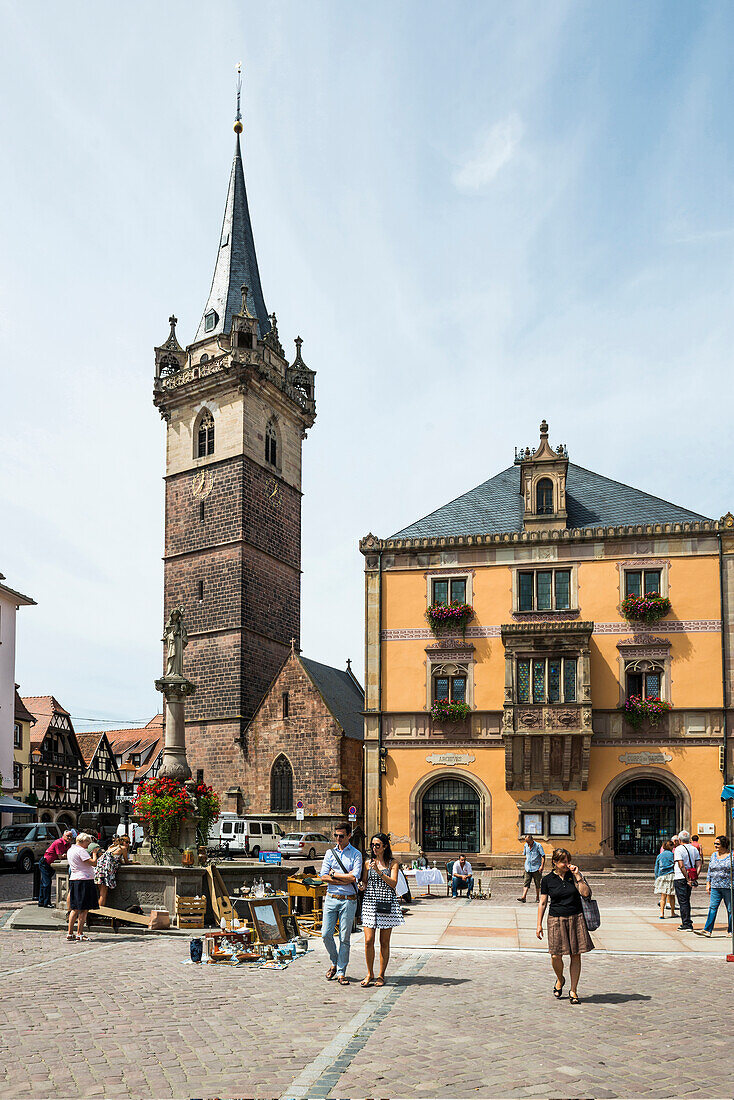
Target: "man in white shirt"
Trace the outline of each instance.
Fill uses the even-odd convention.
[[[678,930],[687,931],[693,931],[690,902],[691,893],[693,884],[688,874],[689,870],[701,871],[702,859],[698,850],[691,842],[690,832],[682,829],[678,835],[679,843],[674,850],[674,886],[679,904],[681,920]]]
[[[321,876],[328,884],[327,896],[324,900],[322,936],[331,964],[326,974],[327,981],[336,977],[340,985],[350,985],[346,973],[350,951],[350,937],[357,906],[357,885],[362,875],[362,854],[350,844],[351,826],[348,822],[339,822],[333,831],[337,846],[326,851],[321,870]],[[339,920],[339,948],[335,943],[335,927]]]
[[[461,854],[458,860],[453,862],[452,875],[452,896],[457,898],[459,889],[467,888],[467,895],[473,894],[474,882],[471,864],[467,861],[465,855]]]

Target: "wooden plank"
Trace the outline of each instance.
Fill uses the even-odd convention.
[[[89,911],[94,915],[99,915],[122,921],[147,927],[149,923],[150,917],[129,912],[105,906],[98,906],[97,908]]]

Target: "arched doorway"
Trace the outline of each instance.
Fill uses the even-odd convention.
[[[675,834],[677,826],[677,807],[675,795],[669,788],[659,781],[645,778],[632,781],[621,787],[614,796],[614,854],[618,857],[653,857],[659,850],[661,842]]]
[[[422,799],[422,850],[428,852],[478,852],[480,839],[480,800],[478,794],[469,784],[456,779],[441,779],[427,789]]]
[[[71,816],[64,813],[60,813],[56,819],[56,823],[62,830],[68,828],[73,827],[74,823]]]

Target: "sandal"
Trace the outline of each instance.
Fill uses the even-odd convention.
[[[338,983],[343,986],[347,986],[351,984],[349,979],[344,975],[339,975],[337,979]]]
[[[336,975],[337,967],[334,965],[327,970],[326,975],[326,980],[330,981],[333,980]]]
[[[88,942],[90,938],[86,935],[85,934],[81,934],[76,937],[77,942]]]
[[[576,994],[570,993],[569,998],[570,1004],[574,1005],[578,1005],[581,1003],[580,1000]]]
[[[67,934],[66,938],[67,942],[75,942],[76,938],[74,934],[70,933],[71,934]]]
[[[565,985],[565,978],[561,980],[561,985],[559,988],[555,983],[553,989],[553,995],[559,1000],[562,996],[562,992]]]
[[[375,980],[371,977],[365,977],[360,984],[363,988],[367,988],[372,986]]]
[[[383,977],[378,977],[375,981],[375,983],[374,983],[376,987],[380,987],[384,986],[385,982]]]

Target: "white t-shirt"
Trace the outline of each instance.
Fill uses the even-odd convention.
[[[83,846],[75,844],[68,850],[67,857],[70,875],[70,880],[89,880],[94,878],[95,868],[90,856]]]
[[[472,872],[471,865],[467,859],[462,867],[458,859],[453,863],[452,876],[461,875],[471,876]]]
[[[679,880],[688,878],[687,873],[689,868],[695,868],[697,860],[701,858],[699,853],[694,845],[688,842],[675,847],[674,854],[674,878]],[[678,861],[683,863],[684,870],[681,870]]]

